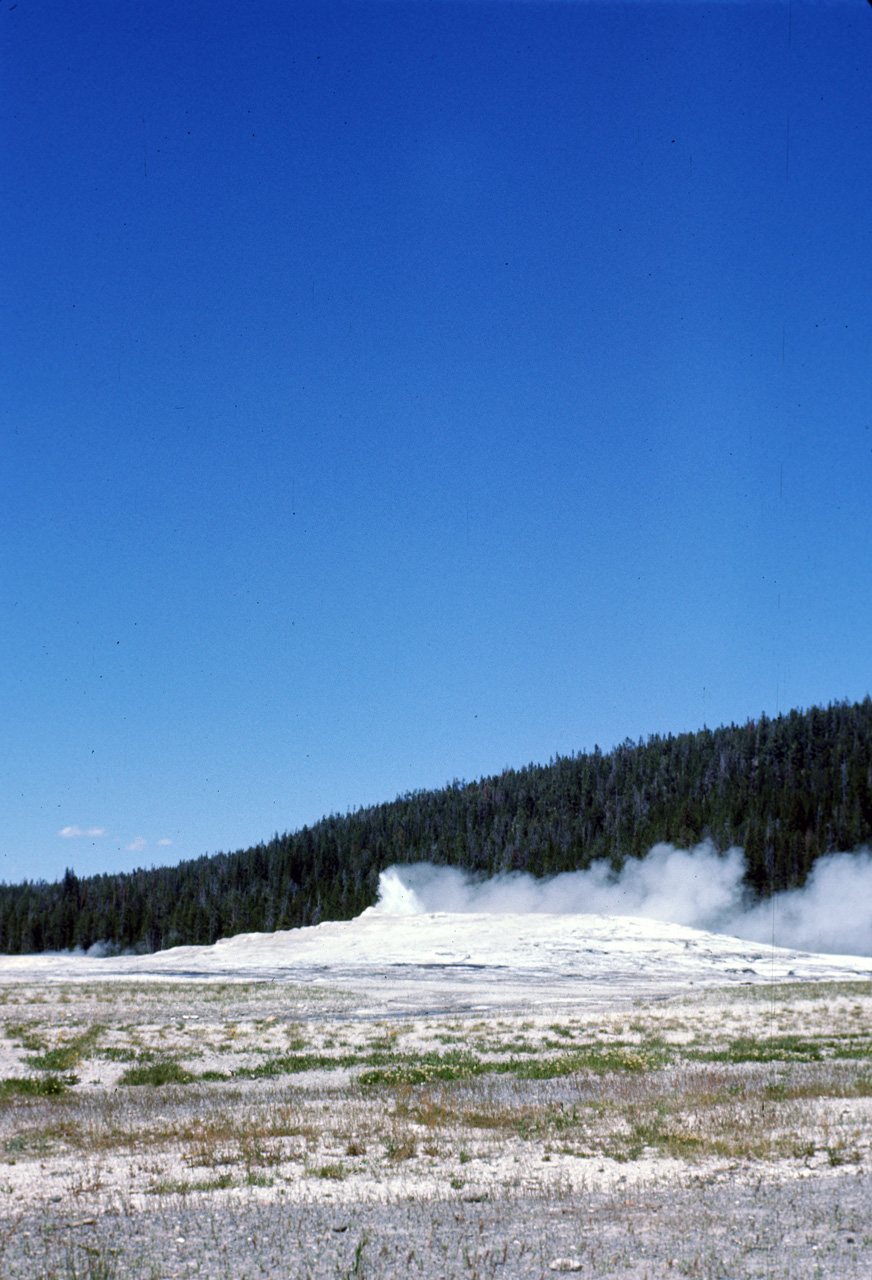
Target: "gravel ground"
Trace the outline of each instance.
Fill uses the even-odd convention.
[[[872,985],[848,982],[702,991],[630,1004],[619,990],[611,1007],[581,999],[573,1006],[541,999],[483,1014],[450,1007],[392,1018],[360,998],[268,983],[7,983],[0,1054],[0,1084],[73,1069],[76,1081],[57,1097],[10,1090],[0,1100],[0,1280],[239,1280],[338,1277],[509,1280],[568,1272],[588,1277],[822,1280],[872,1275]],[[402,1073],[461,1051],[513,1066],[510,1072],[407,1084]],[[595,1050],[609,1061],[548,1078],[525,1076],[526,1066]],[[166,1060],[193,1072],[189,1083],[125,1083],[123,1072]],[[244,1073],[278,1055],[312,1055],[305,1069],[258,1077]],[[386,1083],[360,1084],[372,1054],[400,1073]],[[760,1059],[727,1061],[722,1049],[757,1045]],[[667,1043],[676,1061],[660,1070],[655,1051]],[[358,1065],[334,1070],[333,1059],[346,1056]]]
[[[666,1276],[854,1279],[872,1273],[872,1191],[866,1171],[836,1169],[780,1182],[763,1175],[755,1180],[687,1179],[667,1187],[619,1189],[616,1193],[560,1198],[441,1199],[342,1208],[194,1195],[164,1197],[148,1212],[109,1212],[95,1219],[77,1219],[45,1208],[3,1223],[0,1273],[30,1280],[109,1280],[116,1277],[168,1280],[191,1276],[224,1279],[322,1277],[521,1278],[571,1272],[584,1276],[657,1277]]]

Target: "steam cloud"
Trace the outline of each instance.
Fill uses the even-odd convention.
[[[542,881],[519,871],[484,880],[454,868],[423,863],[391,866],[380,874],[377,911],[398,916],[431,913],[593,913],[645,917],[738,937],[742,939],[818,953],[872,955],[872,851],[826,855],[816,861],[803,888],[781,892],[764,901],[754,901],[743,879],[747,867],[743,850],[735,846],[721,856],[708,841],[686,851],[661,842],[642,860],[630,859],[618,874],[604,861],[585,870],[563,873]]]

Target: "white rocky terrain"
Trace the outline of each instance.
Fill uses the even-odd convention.
[[[143,955],[0,956],[4,1033],[0,1050],[0,1274],[46,1280],[320,1276],[527,1277],[568,1270],[591,1276],[855,1276],[872,1268],[869,1169],[872,1158],[872,957],[807,952],[639,915],[579,911],[565,880],[557,899],[517,897],[531,885],[512,877],[487,887],[431,868],[385,872],[379,904],[354,920]],[[775,902],[769,925],[776,936],[784,904]],[[633,901],[651,912],[651,895]]]

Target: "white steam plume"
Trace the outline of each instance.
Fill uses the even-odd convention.
[[[424,863],[391,866],[380,874],[377,912],[395,915],[433,913],[592,913],[645,917],[766,943],[820,953],[872,955],[872,851],[828,854],[816,861],[803,888],[781,892],[764,901],[754,901],[744,881],[746,865],[743,849],[735,847],[720,856],[708,841],[686,851],[661,842],[643,860],[629,859],[617,874],[606,861],[594,863],[589,869],[538,879],[520,871],[483,879],[457,869]]]

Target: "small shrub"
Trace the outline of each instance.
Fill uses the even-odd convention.
[[[148,1063],[130,1068],[123,1073],[119,1080],[120,1085],[140,1086],[147,1085],[159,1087],[169,1084],[188,1084],[195,1080],[196,1076],[186,1070],[176,1060],[160,1060],[153,1063]]]
[[[395,1134],[385,1140],[385,1151],[390,1161],[397,1162],[411,1158],[416,1154],[417,1148],[414,1137],[409,1134]]]
[[[6,1037],[17,1041],[20,1046],[31,1051],[42,1050],[46,1047],[44,1041],[34,1033],[33,1029],[38,1024],[34,1023],[7,1023],[5,1030]]]
[[[70,1087],[78,1083],[78,1077],[72,1075],[60,1076],[53,1073],[40,1077],[6,1077],[0,1081],[0,1098],[17,1094],[28,1096],[54,1098],[65,1094]]]
[[[79,1064],[83,1058],[91,1057],[97,1040],[105,1029],[100,1025],[95,1025],[85,1032],[37,1055],[26,1058],[27,1065],[35,1069],[56,1073],[68,1071]]]

